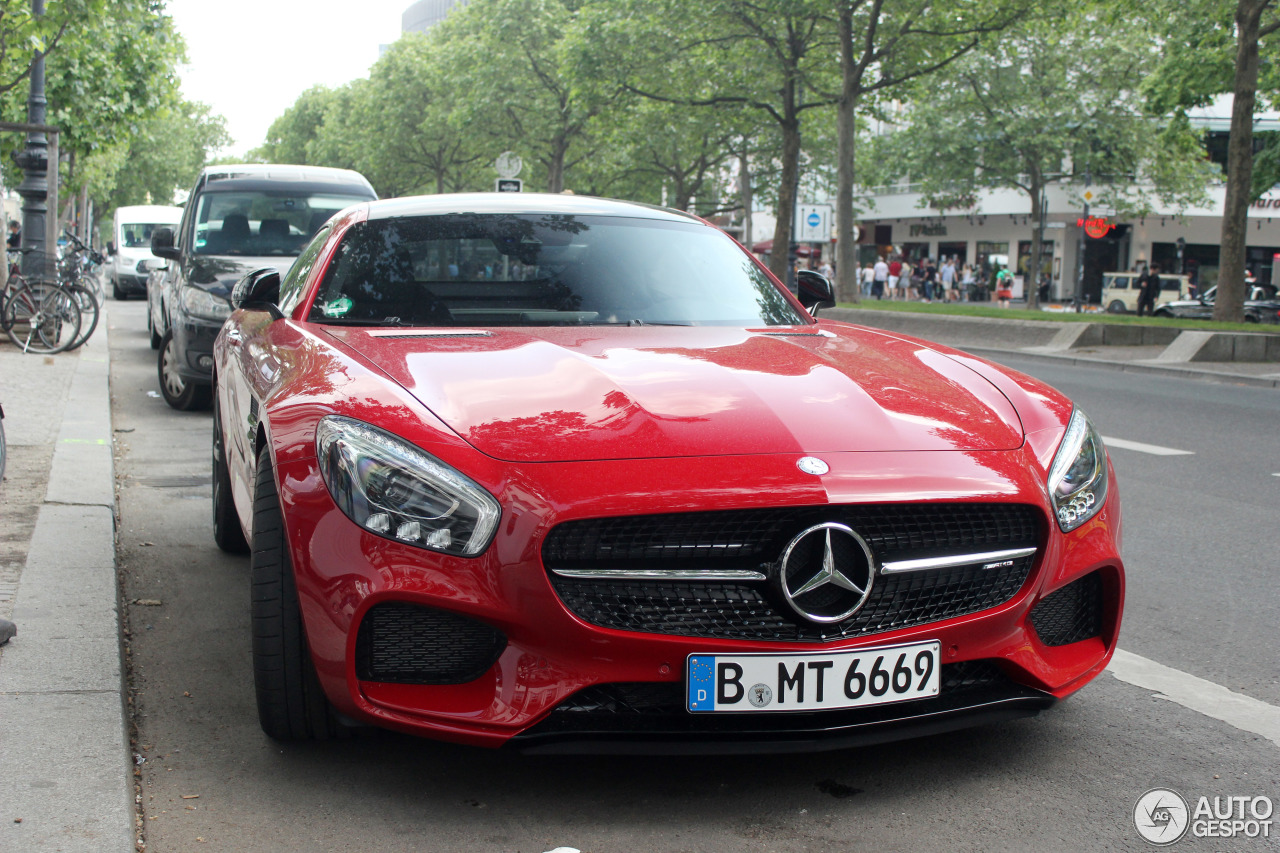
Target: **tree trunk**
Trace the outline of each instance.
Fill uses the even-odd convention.
[[[1239,0],[1236,15],[1237,41],[1233,105],[1228,150],[1228,170],[1223,212],[1217,293],[1213,314],[1213,320],[1243,322],[1243,303],[1246,294],[1245,274],[1248,203],[1251,191],[1253,156],[1253,123],[1259,67],[1259,31],[1262,12],[1271,0]]]
[[[1027,302],[1027,310],[1034,311],[1039,309],[1038,290],[1042,259],[1045,211],[1042,202],[1043,187],[1039,168],[1033,167],[1030,174],[1031,186],[1033,233],[1031,249],[1031,257],[1028,265],[1027,280],[1024,284]]]
[[[561,193],[564,189],[564,167],[568,144],[562,139],[554,140],[552,156],[548,164],[548,171],[547,180],[549,193]]]
[[[769,267],[773,274],[785,283],[789,281],[788,267],[793,230],[792,223],[796,199],[800,150],[799,122],[792,114],[782,126],[782,163],[775,229]]]
[[[855,178],[855,157],[857,84],[852,42],[852,11],[847,4],[841,4],[838,20],[842,90],[837,112],[838,122],[838,163],[836,211],[837,237],[837,294],[839,301],[860,302],[857,254],[858,246],[854,234],[853,186]]]

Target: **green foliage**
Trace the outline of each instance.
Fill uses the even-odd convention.
[[[1201,200],[1214,169],[1188,124],[1151,115],[1132,85],[1156,59],[1155,41],[1141,27],[1114,22],[1102,27],[1095,14],[1085,7],[1035,16],[990,45],[962,59],[918,88],[915,101],[906,115],[907,127],[889,142],[904,155],[899,172],[922,184],[930,203],[941,208],[964,208],[980,189],[1008,188],[1020,190],[1034,199],[1045,186],[1061,182],[1081,183],[1088,173],[1099,202],[1114,206],[1121,215],[1148,212],[1156,201],[1185,206]]]
[[[207,105],[181,101],[141,123],[127,145],[112,150],[125,152],[123,161],[117,169],[112,190],[100,197],[99,205],[105,217],[118,206],[144,204],[171,204],[179,191],[190,189],[200,170],[208,163],[208,152],[229,144],[231,140],[221,116],[212,115]]]
[[[264,162],[288,164],[314,164],[308,157],[307,148],[318,136],[324,123],[327,112],[338,96],[335,91],[324,86],[315,86],[303,92],[294,104],[270,124],[264,144],[250,153],[253,157]]]

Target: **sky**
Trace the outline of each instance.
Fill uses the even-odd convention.
[[[366,75],[378,57],[379,45],[394,42],[400,35],[401,14],[414,0],[168,0],[167,10],[186,42],[189,64],[179,70],[185,98],[205,103],[227,119],[227,128],[234,141],[221,155],[242,155],[263,142],[270,123],[293,104],[299,94],[314,85],[336,86]]]

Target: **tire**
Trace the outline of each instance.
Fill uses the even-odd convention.
[[[182,378],[177,371],[177,365],[180,358],[171,331],[167,331],[160,340],[158,363],[158,375],[162,397],[171,407],[183,411],[190,411],[202,409],[208,406],[211,398],[211,390],[210,386],[193,383]]]
[[[284,532],[281,508],[268,450],[264,449],[258,461],[255,488],[251,558],[252,594],[252,654],[256,702],[261,728],[274,740],[326,740],[348,735],[350,730],[339,723],[318,682],[302,622],[294,574]]]
[[[237,554],[248,553],[250,549],[243,532],[233,499],[215,386],[213,410],[212,463],[212,515],[214,539],[219,548],[226,553]]]
[[[1260,322],[1258,317],[1253,315],[1246,314],[1244,317],[1244,323],[1258,323]]]
[[[81,312],[82,320],[79,335],[68,345],[67,350],[75,349],[88,341],[96,329],[99,319],[99,304],[92,290],[80,284],[72,284],[64,288],[75,300]]]
[[[159,350],[162,339],[161,336],[156,330],[153,323],[150,311],[150,307],[148,307],[148,314],[147,325],[150,341],[150,348],[153,350]]]
[[[1120,314],[1127,313],[1127,309],[1123,301],[1119,300],[1114,300],[1107,306],[1107,313]]]
[[[1165,310],[1159,310],[1159,309],[1154,312],[1153,316],[1156,317],[1168,319],[1172,319],[1176,316],[1173,313]]]
[[[75,299],[64,290],[45,285],[24,284],[11,292],[5,303],[0,323],[12,341],[24,352],[51,354],[63,351],[78,337],[81,324],[81,314]]]
[[[127,301],[128,297],[120,287],[119,284],[118,279],[113,279],[112,284],[112,297],[118,301]]]

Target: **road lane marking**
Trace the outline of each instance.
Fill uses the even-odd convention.
[[[1103,436],[1103,441],[1108,448],[1126,449],[1161,456],[1194,455],[1193,451],[1181,450],[1111,437]]]
[[[1157,698],[1165,699],[1244,731],[1261,735],[1280,747],[1280,708],[1242,694],[1234,692],[1220,685],[1180,671],[1117,648],[1108,669],[1117,679],[1140,688],[1155,691]]]

